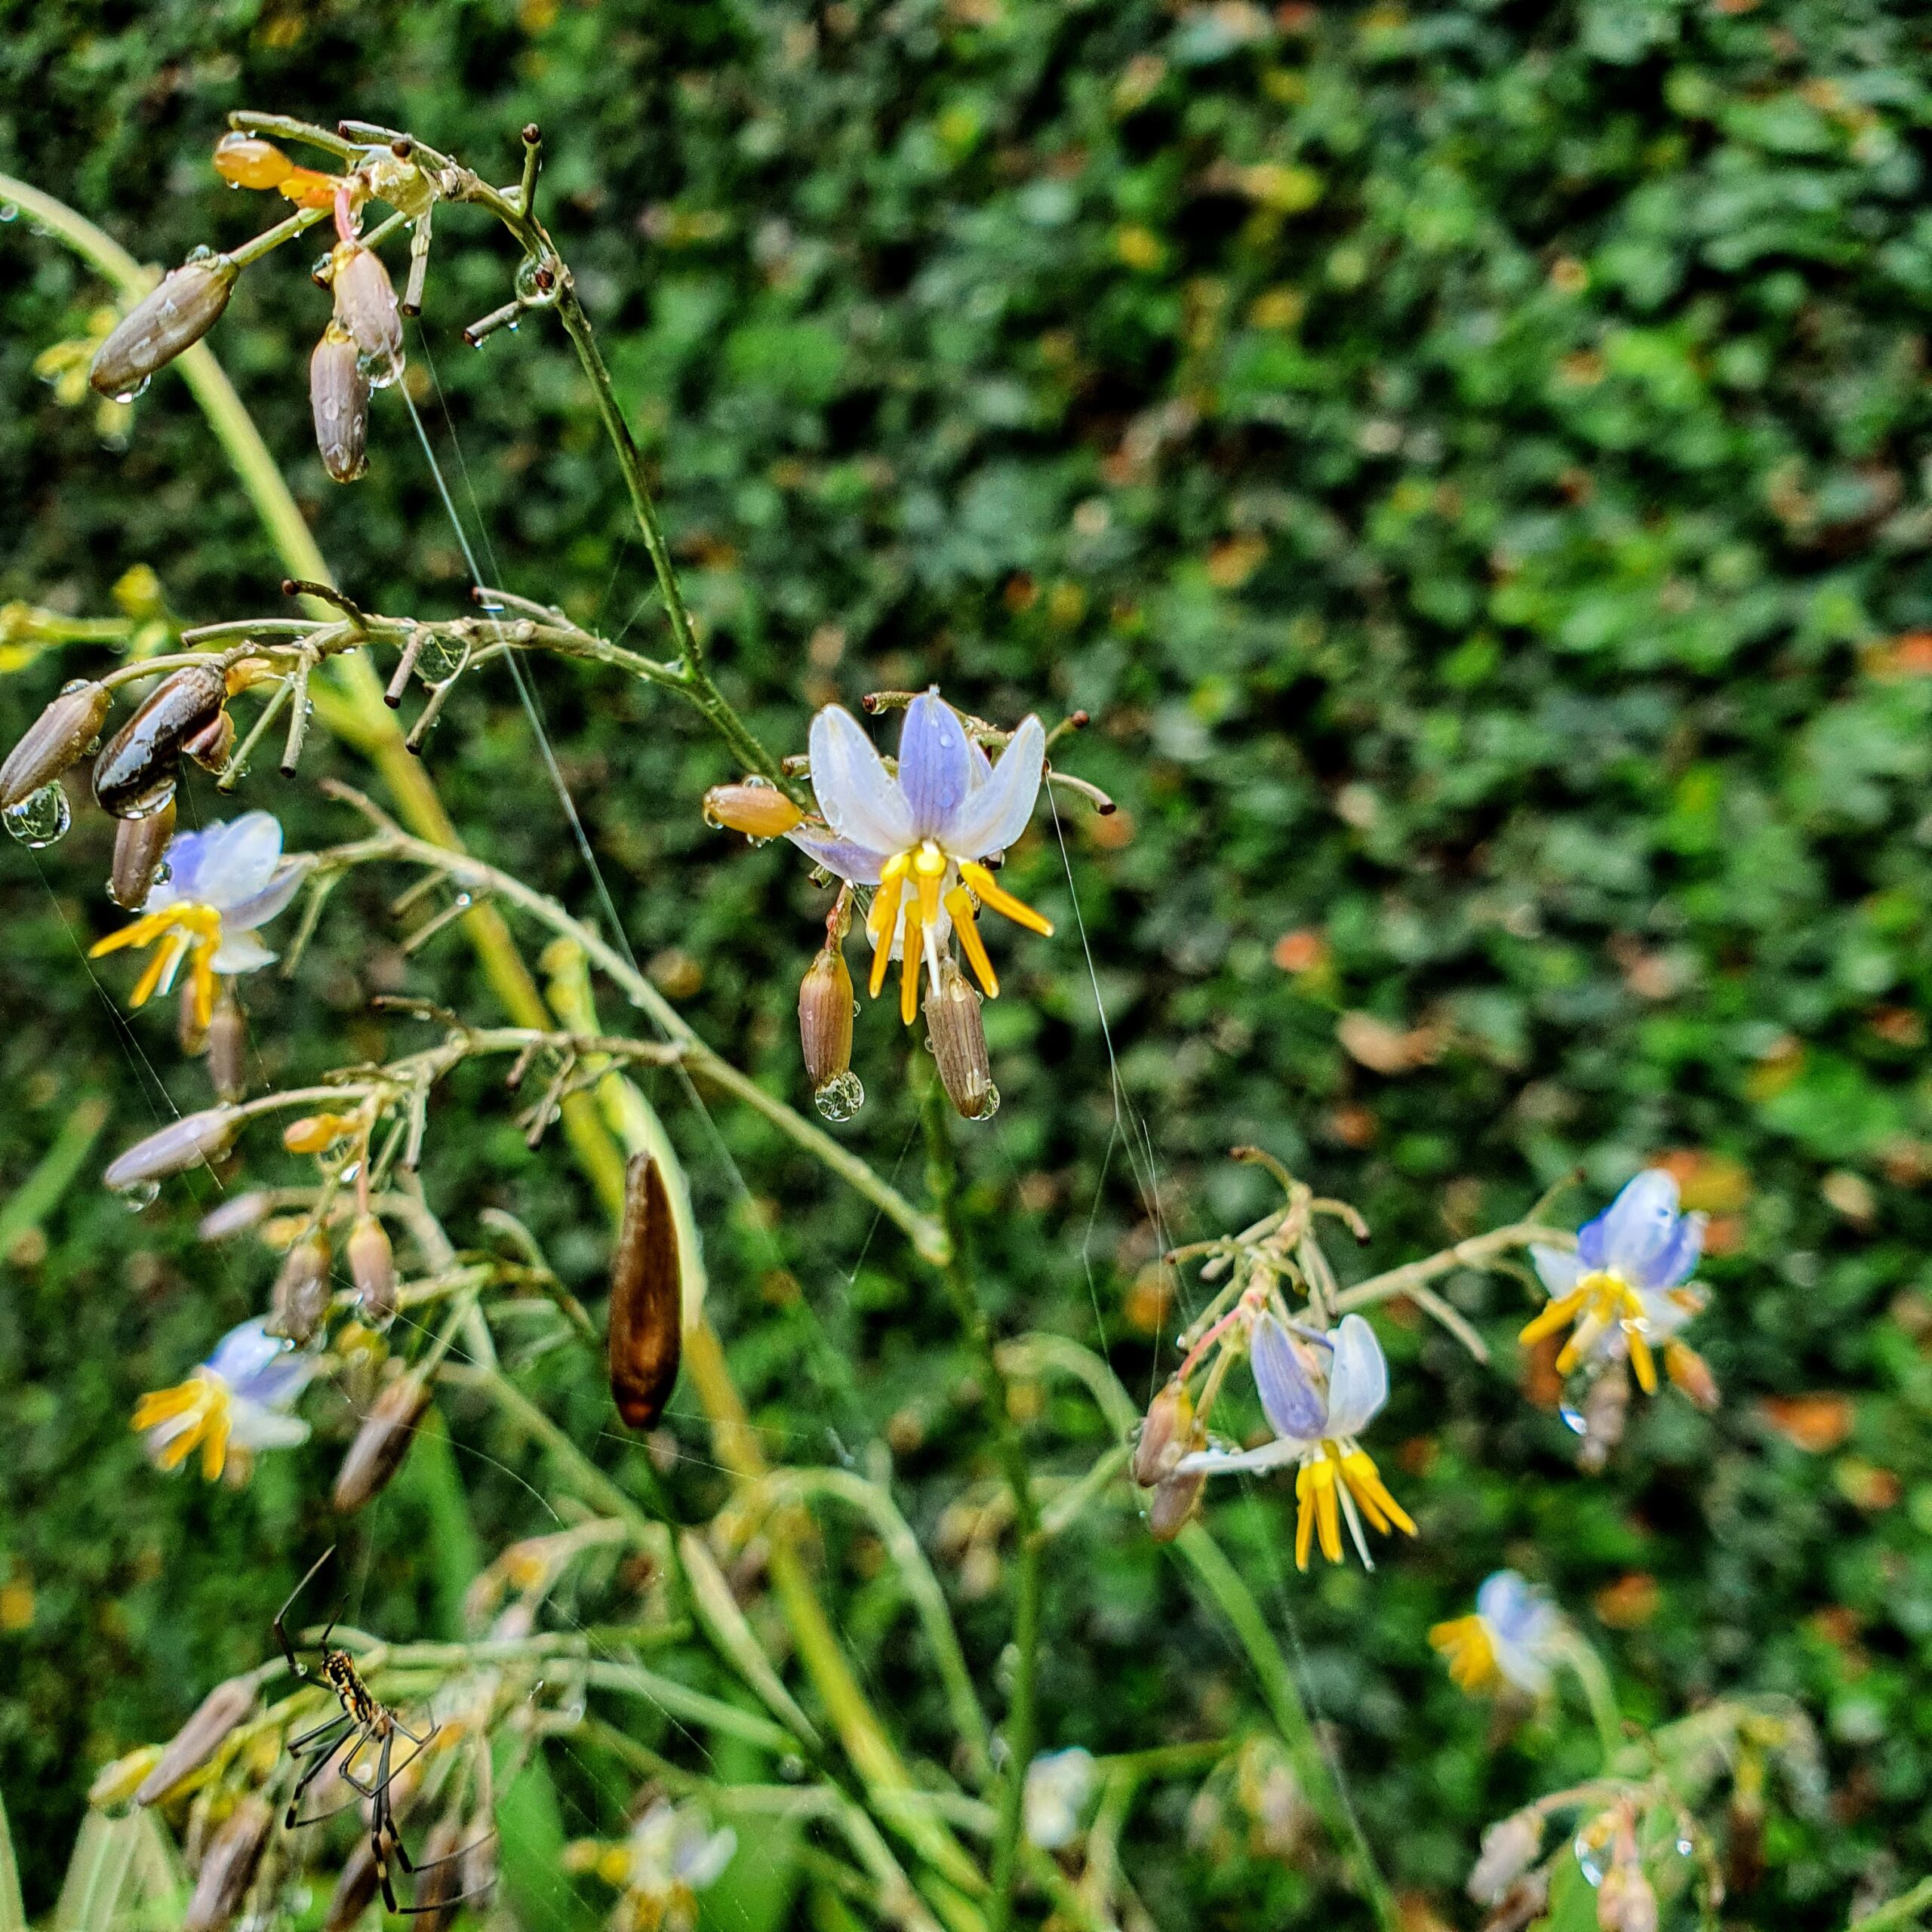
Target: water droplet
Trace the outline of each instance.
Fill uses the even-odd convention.
[[[17,219],[20,211],[17,205],[11,202],[0,203],[0,223],[11,223]]]
[[[333,274],[333,262],[331,254],[325,254],[318,258],[311,269],[312,278],[324,287],[328,286]]]
[[[64,696],[75,691],[87,688],[90,681],[86,679],[76,678],[66,681],[60,687],[60,695]]]
[[[460,647],[447,639],[432,634],[423,634],[416,661],[417,674],[427,685],[441,681],[454,674],[462,661],[463,653]]]
[[[65,792],[58,782],[50,782],[0,814],[8,832],[15,838],[35,850],[51,844],[64,835],[70,826],[70,810]]]
[[[209,263],[217,259],[216,251],[208,245],[200,243],[188,251],[183,265]]]
[[[112,398],[115,402],[125,405],[133,403],[145,393],[149,387],[152,379],[145,376],[131,387],[117,392]]]
[[[527,302],[546,302],[554,285],[540,259],[527,256],[515,272],[513,285],[518,299]]]
[[[1588,1829],[1577,1835],[1574,1847],[1579,1868],[1588,1883],[1593,1887],[1601,1886],[1609,1864],[1604,1847],[1592,1842]]]
[[[747,844],[752,848],[761,848],[772,842],[769,836],[757,836],[752,835],[747,838]]]
[[[1679,1856],[1687,1859],[1693,1856],[1694,1850],[1694,1843],[1687,1837],[1681,1836],[1675,1841],[1675,1848]]]
[[[995,1084],[989,1082],[977,1106],[965,1115],[965,1118],[977,1122],[986,1121],[996,1114],[1001,1104],[1001,1097]]]
[[[1587,1434],[1588,1426],[1586,1420],[1580,1410],[1567,1401],[1560,1404],[1558,1412],[1560,1419],[1571,1432],[1580,1437]]]
[[[135,820],[144,819],[164,809],[174,798],[177,777],[171,769],[165,773],[153,788],[123,805],[116,816]]]
[[[380,390],[392,386],[402,374],[405,358],[398,352],[384,352],[379,354],[365,354],[358,357],[357,367],[358,374],[367,381],[372,389]]]
[[[815,1107],[824,1119],[834,1123],[841,1123],[852,1118],[863,1106],[865,1097],[863,1085],[858,1076],[849,1070],[828,1078],[817,1090],[814,1097]]]
[[[158,1197],[160,1191],[158,1180],[149,1179],[135,1183],[119,1191],[122,1199],[131,1212],[139,1213],[152,1204]]]
[[[503,602],[495,598],[479,598],[478,601],[481,609],[487,614],[498,615],[502,614],[506,608]]]

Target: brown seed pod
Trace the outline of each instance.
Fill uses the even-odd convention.
[[[232,715],[224,709],[201,730],[184,740],[183,748],[186,753],[204,769],[218,774],[225,768],[234,745],[236,733]]]
[[[95,353],[89,371],[89,383],[102,395],[118,397],[138,389],[153,374],[204,336],[226,307],[238,270],[225,257],[190,262],[172,271],[118,323]]]
[[[411,1371],[389,1383],[377,1395],[351,1444],[337,1476],[333,1493],[333,1506],[338,1512],[348,1515],[361,1509],[385,1487],[403,1463],[429,1401],[429,1392],[421,1375]]]
[[[195,1889],[182,1924],[183,1932],[225,1932],[244,1903],[267,1842],[273,1814],[266,1801],[252,1794],[243,1798],[211,1838],[202,1860]]]
[[[1177,1378],[1171,1379],[1152,1401],[1135,1441],[1131,1467],[1134,1481],[1142,1487],[1154,1487],[1171,1474],[1176,1464],[1192,1446],[1193,1404],[1186,1388]]]
[[[463,1889],[460,1863],[455,1855],[464,1848],[463,1825],[460,1817],[453,1812],[438,1820],[426,1835],[414,1861],[419,1873],[411,1909],[414,1925],[426,1932],[445,1932],[456,1917],[456,1902]]]
[[[940,985],[928,992],[924,1003],[924,1017],[942,1085],[956,1111],[968,1121],[982,1121],[989,1118],[999,1106],[999,1096],[992,1076],[978,993],[967,983],[955,964],[949,958],[942,965]]]
[[[349,1932],[361,1919],[376,1896],[380,1878],[369,1834],[365,1830],[357,1835],[329,1901],[323,1923],[323,1932]]]
[[[112,692],[98,683],[77,681],[67,686],[48,704],[0,764],[0,810],[10,810],[59,777],[82,757],[101,730],[111,704]]]
[[[808,1075],[814,1091],[850,1069],[854,1026],[854,986],[840,948],[828,944],[816,957],[799,987],[798,1011],[802,1053]]]
[[[380,1220],[371,1213],[364,1212],[354,1222],[346,1247],[351,1276],[361,1302],[361,1319],[376,1328],[386,1328],[398,1312],[396,1272],[392,1244]]]
[[[93,768],[93,788],[97,803],[115,817],[140,819],[158,811],[174,798],[182,745],[212,723],[226,700],[226,680],[219,666],[211,663],[186,666],[165,677],[100,753]]]
[[[333,251],[331,275],[335,325],[352,340],[358,352],[387,365],[400,355],[402,346],[401,319],[395,294],[386,268],[374,252],[358,243],[341,243]]]
[[[353,339],[333,321],[317,344],[309,364],[312,414],[318,451],[328,475],[340,484],[353,481],[365,474],[371,386],[360,365],[361,353]]]
[[[248,1032],[246,1017],[232,992],[224,992],[215,1008],[208,1032],[207,1045],[210,1075],[218,1097],[225,1102],[236,1103],[245,1097],[248,1085],[246,1068]]]
[[[627,1427],[641,1432],[653,1427],[661,1414],[677,1379],[681,1346],[681,1276],[676,1230],[663,1176],[654,1158],[638,1154],[627,1164],[623,1217],[613,1261],[608,1339],[610,1382],[615,1406]]]
[[[117,823],[108,891],[115,903],[131,911],[143,907],[158,874],[168,845],[175,831],[177,812],[172,797],[158,810],[143,817],[119,819]]]
[[[219,1107],[182,1116],[131,1146],[108,1166],[103,1174],[103,1182],[111,1189],[126,1189],[186,1171],[224,1152],[242,1123],[229,1108]]]
[[[159,1801],[210,1758],[253,1708],[257,1692],[252,1675],[233,1678],[215,1687],[162,1750],[160,1758],[134,1793],[137,1802],[146,1807]]]
[[[296,1243],[286,1255],[274,1284],[267,1332],[306,1346],[322,1328],[330,1306],[331,1251],[326,1234],[318,1229]]]

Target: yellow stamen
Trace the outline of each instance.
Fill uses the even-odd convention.
[[[1472,1614],[1435,1624],[1428,1632],[1429,1643],[1444,1656],[1452,1679],[1463,1691],[1473,1693],[1500,1681],[1501,1675],[1488,1626],[1480,1616]]]
[[[1587,1290],[1580,1288],[1552,1300],[1543,1309],[1520,1331],[1518,1340],[1527,1346],[1558,1331],[1571,1321],[1586,1299]]]
[[[1339,1506],[1336,1492],[1337,1468],[1331,1451],[1303,1465],[1297,1475],[1297,1492],[1299,1506],[1297,1537],[1297,1568],[1306,1571],[1312,1531],[1318,1541],[1322,1553],[1331,1562],[1340,1562],[1342,1555]]]
[[[132,1427],[143,1433],[168,1423],[184,1423],[157,1452],[156,1462],[164,1471],[171,1471],[180,1466],[198,1447],[202,1450],[203,1475],[208,1481],[218,1480],[226,1467],[231,1427],[232,1396],[226,1384],[205,1369],[198,1369],[189,1381],[168,1389],[144,1394],[137,1402],[132,1418]]]
[[[881,882],[868,913],[867,930],[875,949],[868,996],[876,999],[881,992],[889,965],[892,940],[895,931],[909,861],[908,854],[902,853],[891,857],[881,869]]]
[[[919,907],[915,903],[907,906],[904,924],[900,990],[900,1009],[903,1024],[912,1025],[918,1008],[918,985],[922,958],[922,931]]]
[[[1657,1387],[1657,1377],[1653,1352],[1641,1325],[1641,1318],[1625,1319],[1622,1324],[1629,1349],[1632,1365],[1641,1387],[1646,1395],[1655,1395]]]
[[[945,855],[929,839],[922,844],[912,860],[912,872],[918,893],[921,921],[929,928],[937,924],[940,900],[940,888],[949,864]]]
[[[195,1013],[198,1025],[205,1028],[212,1016],[216,987],[213,960],[221,944],[222,915],[217,907],[194,902],[182,902],[142,916],[118,931],[106,937],[90,949],[90,957],[99,957],[124,948],[143,946],[162,942],[129,997],[131,1008],[140,1009],[164,984],[171,984],[183,961],[192,953]]]
[[[945,896],[944,906],[953,920],[964,952],[983,989],[989,998],[998,997],[998,981],[975,921],[971,896],[963,885],[956,885]]]
[[[1362,1510],[1380,1533],[1388,1534],[1392,1524],[1411,1537],[1417,1534],[1415,1524],[1389,1491],[1372,1460],[1358,1447],[1346,1454],[1341,1459],[1341,1474]]]
[[[1051,921],[1001,888],[986,866],[972,860],[961,860],[958,866],[962,878],[984,904],[1019,924],[1044,936],[1051,936],[1054,929]]]

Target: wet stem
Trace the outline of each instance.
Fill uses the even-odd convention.
[[[1008,1380],[995,1350],[990,1322],[977,1297],[961,1198],[960,1177],[948,1100],[937,1077],[929,1074],[921,1104],[928,1154],[928,1186],[934,1207],[949,1238],[949,1257],[940,1272],[964,1334],[976,1354],[999,1457],[1013,1501],[1019,1540],[1010,1700],[1003,1739],[1004,1748],[987,1921],[989,1932],[1006,1932],[1012,1921],[1013,1897],[1022,1837],[1025,1778],[1036,1743],[1035,1693],[1041,1621],[1043,1534],[1023,1442],[1009,1403]]]

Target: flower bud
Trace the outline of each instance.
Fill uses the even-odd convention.
[[[352,1228],[346,1251],[352,1281],[360,1300],[361,1318],[373,1327],[386,1329],[398,1310],[396,1274],[392,1244],[379,1219],[366,1211],[358,1217]]]
[[[376,1897],[380,1878],[369,1832],[358,1833],[329,1901],[323,1923],[323,1932],[348,1932],[357,1924]]]
[[[184,1056],[192,1057],[202,1054],[208,1047],[208,1029],[202,1025],[198,991],[192,975],[183,979],[178,992],[177,1025],[177,1044]],[[138,826],[141,821],[131,821],[122,824]],[[218,1099],[227,1100],[227,1095],[217,1095]]]
[[[285,1126],[282,1137],[284,1146],[291,1153],[314,1155],[321,1153],[356,1130],[358,1122],[354,1116],[326,1112],[300,1118]]]
[[[1640,1865],[1632,1861],[1617,1863],[1604,1875],[1596,1897],[1596,1918],[1599,1932],[1657,1932],[1660,1912],[1655,1894]]]
[[[403,346],[401,314],[389,272],[378,256],[360,243],[340,243],[332,252],[331,277],[335,325],[352,340],[358,351],[387,366],[399,356]]]
[[[195,1890],[182,1923],[183,1932],[225,1932],[243,1904],[266,1847],[273,1815],[266,1801],[253,1794],[244,1798],[211,1839],[202,1860]]]
[[[158,811],[174,797],[181,746],[213,721],[226,700],[226,681],[221,669],[213,663],[185,666],[166,676],[104,748],[93,766],[93,787],[97,803],[117,818],[140,818]]]
[[[749,781],[712,787],[704,796],[703,808],[706,821],[761,841],[782,836],[801,823],[804,814],[786,794],[769,783]]]
[[[1137,1435],[1131,1466],[1134,1481],[1143,1487],[1154,1487],[1172,1472],[1174,1466],[1192,1446],[1193,1404],[1185,1385],[1177,1377],[1169,1381],[1152,1401]]]
[[[1720,1389],[1707,1364],[1699,1353],[1683,1343],[1673,1340],[1665,1346],[1666,1369],[1671,1383],[1702,1409],[1713,1411],[1721,1404]]]
[[[642,1432],[656,1424],[677,1380],[681,1348],[681,1273],[677,1232],[662,1169],[652,1156],[638,1154],[627,1164],[623,1216],[613,1259],[611,1293],[607,1321],[609,1383],[618,1414],[628,1427]]]
[[[319,1333],[327,1318],[331,1297],[330,1245],[325,1234],[318,1229],[290,1248],[274,1283],[267,1333],[291,1340],[298,1346],[306,1346]]]
[[[107,892],[115,903],[128,910],[138,910],[144,905],[158,875],[177,823],[177,808],[171,796],[158,810],[140,818],[123,818],[118,820]]]
[[[411,1909],[414,1924],[426,1932],[445,1932],[456,1917],[456,1901],[463,1889],[457,1855],[464,1847],[463,1821],[453,1812],[438,1820],[426,1835],[414,1860],[418,1875]]]
[[[127,1189],[186,1171],[225,1152],[242,1123],[230,1108],[219,1107],[180,1117],[131,1146],[104,1170],[103,1182],[111,1189]]]
[[[217,1003],[208,1032],[207,1046],[211,1078],[219,1099],[233,1103],[245,1097],[248,1085],[246,1066],[248,1038],[246,1016],[231,992],[226,992]]]
[[[259,1227],[271,1209],[270,1196],[258,1189],[233,1195],[205,1215],[197,1226],[197,1239],[205,1243],[217,1243]]]
[[[854,1026],[854,1000],[852,982],[840,947],[829,943],[816,957],[801,983],[798,998],[798,1013],[803,1057],[808,1078],[814,1091],[849,1070]]]
[[[233,715],[224,709],[199,731],[184,740],[183,748],[187,755],[205,769],[218,774],[224,768],[232,750],[236,735]]]
[[[958,1113],[969,1121],[983,1121],[991,1117],[999,1105],[999,1093],[992,1082],[978,994],[967,982],[949,958],[942,964],[940,986],[928,992],[924,1004],[924,1017],[942,1085]]]
[[[135,1798],[137,1792],[162,1756],[162,1746],[151,1745],[142,1746],[106,1764],[97,1773],[88,1789],[88,1802],[91,1807],[110,1816],[123,1815]]]
[[[154,374],[205,336],[226,307],[238,270],[224,256],[190,261],[172,271],[120,321],[95,353],[89,372],[90,383],[100,394],[118,398],[140,389]]]
[[[463,1890],[467,1897],[478,1902],[479,1911],[488,1901],[488,1895],[497,1881],[499,1839],[485,1813],[480,1813],[472,1824],[472,1838],[461,1862]]]
[[[1205,1475],[1198,1472],[1169,1473],[1155,1487],[1149,1504],[1148,1521],[1150,1534],[1157,1543],[1168,1543],[1177,1539],[1195,1513],[1205,1484]]]
[[[333,1506],[338,1512],[348,1515],[361,1509],[386,1487],[404,1462],[429,1401],[429,1389],[421,1375],[411,1371],[398,1376],[381,1389],[354,1438],[338,1474],[333,1492]]]
[[[1511,1814],[1489,1827],[1483,1834],[1479,1855],[1466,1883],[1469,1896],[1478,1904],[1491,1905],[1499,1902],[1535,1861],[1540,1850],[1543,1828],[1541,1819],[1533,1812],[1524,1811]]]
[[[360,367],[361,353],[353,340],[332,321],[312,354],[309,371],[312,420],[318,451],[328,475],[339,484],[353,481],[365,474],[371,384]]]
[[[265,139],[232,131],[223,137],[215,148],[213,160],[217,174],[234,186],[259,190],[276,188],[294,171],[295,165],[283,151]]]
[[[112,692],[98,683],[77,681],[66,687],[45,709],[0,764],[0,811],[9,811],[57,778],[82,757],[100,731],[111,704]]]
[[[162,1749],[158,1758],[134,1794],[137,1803],[151,1806],[168,1796],[182,1781],[205,1764],[253,1708],[257,1692],[252,1676],[242,1676],[229,1679],[212,1689],[174,1737]]]
[[[1598,1473],[1606,1466],[1611,1454],[1623,1438],[1630,1397],[1629,1377],[1621,1360],[1606,1365],[1586,1390],[1579,1411],[1583,1425],[1577,1457],[1579,1466],[1588,1473]]]

